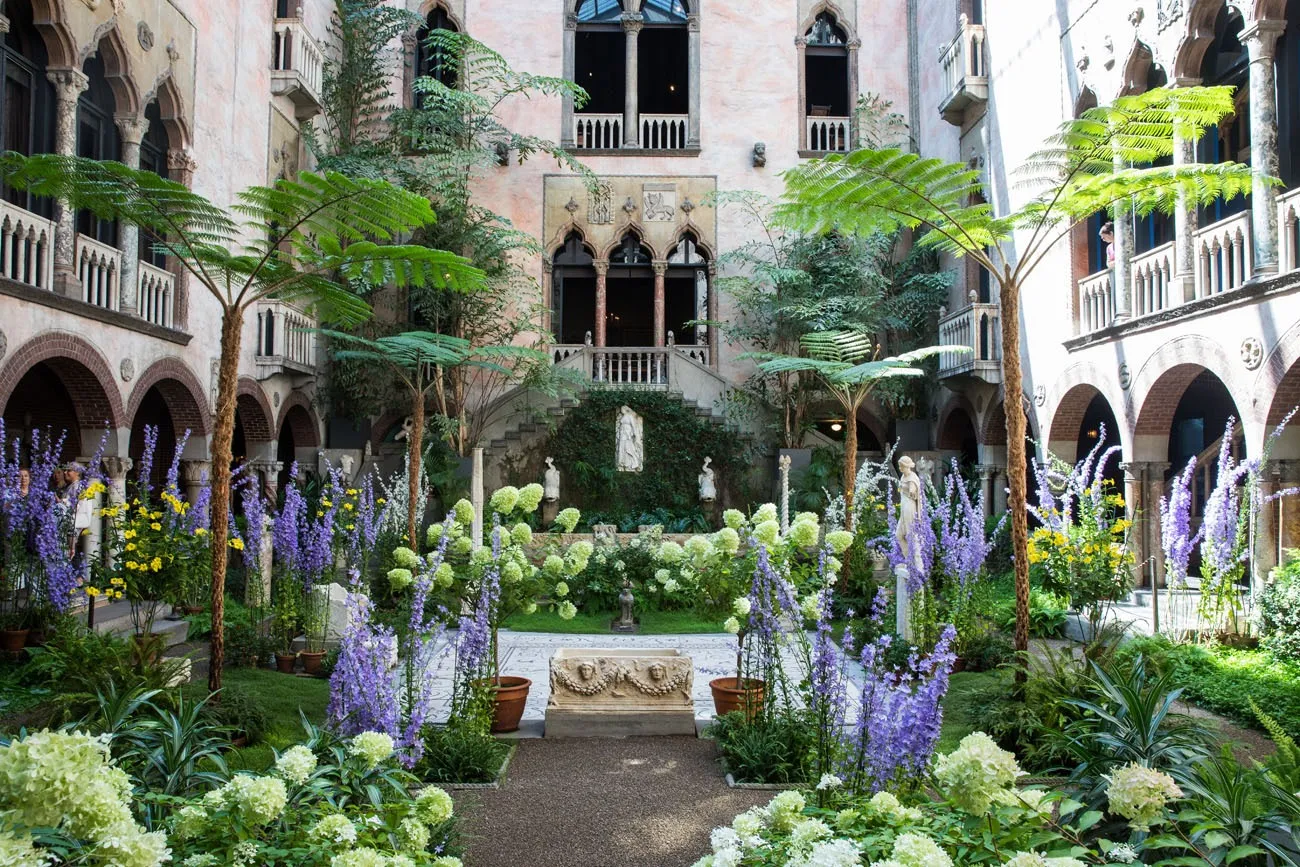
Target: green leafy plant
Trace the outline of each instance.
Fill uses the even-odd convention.
[[[453,726],[427,726],[422,733],[425,746],[424,754],[414,769],[414,773],[425,781],[436,783],[486,783],[494,781],[510,749],[508,744],[489,735],[467,727]]]
[[[738,711],[716,718],[705,732],[718,743],[724,766],[738,782],[759,783],[801,783],[807,781],[812,759],[813,735],[812,727],[805,715],[796,711],[763,714],[749,720],[743,712]]]
[[[1300,551],[1287,551],[1287,562],[1270,576],[1272,580],[1257,597],[1258,617],[1262,645],[1279,657],[1300,662]]]

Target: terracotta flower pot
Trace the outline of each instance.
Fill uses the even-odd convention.
[[[518,730],[531,685],[531,680],[522,677],[510,676],[504,676],[491,681],[495,694],[493,722],[489,731],[495,733],[513,732]]]
[[[716,715],[720,716],[735,711],[744,711],[750,719],[757,714],[763,703],[765,690],[765,681],[758,679],[742,679],[740,688],[737,688],[737,678],[733,676],[726,676],[710,680],[710,687],[713,697]]]
[[[315,676],[319,676],[322,670],[324,657],[327,654],[323,651],[301,651],[299,655],[303,662],[303,669],[306,674]]]
[[[277,651],[275,655],[277,670],[282,673],[293,674],[296,666],[297,658],[297,653],[286,653]]]
[[[44,645],[46,640],[46,633],[44,628],[34,628],[30,630],[26,640],[26,647],[39,647]]]
[[[25,646],[30,629],[6,629],[0,631],[0,648],[7,652],[15,653],[21,651]]]

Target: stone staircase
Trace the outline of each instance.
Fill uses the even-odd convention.
[[[127,637],[134,633],[134,628],[129,603],[124,600],[98,604],[95,610],[94,629],[96,633]],[[153,633],[165,635],[168,648],[185,643],[188,629],[188,621],[181,619],[173,620],[165,616],[170,607],[163,605],[153,624]]]

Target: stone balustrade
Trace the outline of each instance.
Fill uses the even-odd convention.
[[[41,289],[52,290],[54,253],[55,223],[0,199],[0,276]]]
[[[1251,215],[1248,210],[1219,221],[1196,232],[1195,247],[1198,258],[1197,297],[1207,297],[1240,288],[1252,275],[1251,254]]]
[[[1279,252],[1280,272],[1285,273],[1300,269],[1300,188],[1280,196],[1278,205],[1279,209],[1278,227],[1279,231]]]
[[[940,56],[945,95],[940,104],[940,112],[948,122],[959,125],[963,122],[967,106],[987,102],[989,92],[987,62],[984,49],[985,29],[983,25],[970,23],[964,14],[960,17],[958,31],[953,41],[942,49]]]
[[[682,149],[686,148],[689,115],[657,115],[641,114],[640,118],[641,132],[641,145],[643,149],[663,150],[668,149]]]
[[[808,116],[806,122],[807,150],[817,152],[848,152],[851,148],[851,136],[852,122],[850,117]]]
[[[944,352],[939,359],[939,376],[944,377],[967,373],[979,373],[987,378],[1000,368],[1001,350],[1000,308],[999,304],[974,302],[962,309],[942,317],[939,323],[939,344],[945,346],[964,347],[970,351],[962,352]]]
[[[1078,286],[1080,329],[1082,333],[1090,333],[1107,327],[1114,318],[1114,295],[1112,289],[1112,274],[1110,270],[1104,270],[1088,276],[1079,281]]]
[[[1133,287],[1133,311],[1135,316],[1145,315],[1163,310],[1175,303],[1170,294],[1170,286],[1173,274],[1174,243],[1170,242],[1133,258],[1131,262],[1131,268]]]
[[[175,277],[171,272],[141,260],[138,267],[137,278],[137,294],[139,316],[146,321],[165,327],[172,327],[175,299]]]
[[[324,61],[322,52],[300,18],[277,18],[273,27],[272,92],[289,97],[297,105],[299,119],[307,118],[320,111]]]
[[[316,321],[288,303],[279,302],[261,302],[258,306],[257,318],[258,326],[255,360],[262,379],[277,373],[291,372],[312,373],[316,366]]]
[[[622,131],[623,119],[622,114],[576,114],[574,118],[574,141],[576,149],[596,150],[618,149],[622,147],[623,139]]]
[[[116,248],[78,233],[76,240],[75,260],[77,277],[82,289],[82,300],[91,305],[115,311],[120,309],[121,298],[120,283],[122,268],[122,252]]]

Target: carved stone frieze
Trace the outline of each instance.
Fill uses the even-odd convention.
[[[566,649],[558,652],[550,661],[550,693],[548,708],[590,711],[601,710],[615,712],[646,710],[663,710],[692,707],[693,666],[690,658],[672,651],[638,650]]]

